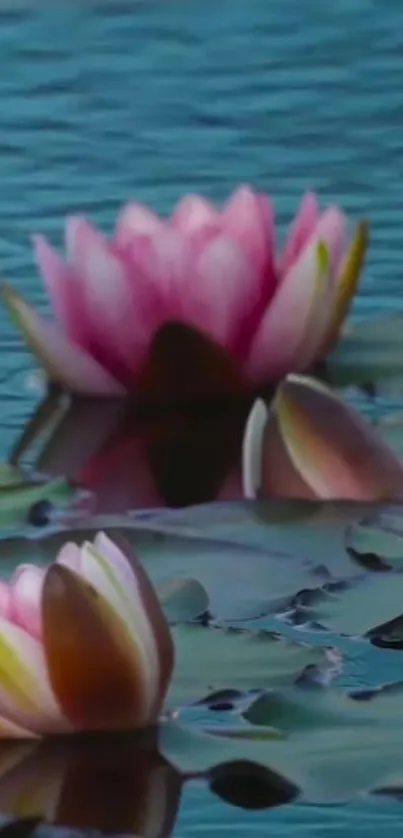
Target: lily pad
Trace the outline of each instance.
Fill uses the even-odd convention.
[[[273,778],[282,778],[298,789],[302,800],[316,804],[345,803],[361,793],[376,793],[379,789],[401,785],[403,776],[401,755],[403,743],[402,727],[397,723],[401,716],[401,691],[379,691],[368,701],[358,701],[355,697],[341,694],[331,690],[305,690],[290,688],[279,695],[267,696],[265,709],[260,698],[259,726],[255,729],[263,732],[266,724],[269,730],[269,737],[256,737],[250,722],[246,719],[231,731],[224,727],[203,731],[173,723],[162,726],[160,732],[160,747],[168,759],[181,771],[188,773],[199,771],[209,772],[218,764],[230,763],[235,760],[248,760],[268,768]],[[273,728],[283,734],[276,737],[272,735]],[[237,735],[237,730],[243,731],[242,735]]]
[[[227,689],[243,691],[282,687],[294,684],[308,669],[312,678],[315,671],[328,670],[334,663],[323,648],[289,642],[281,637],[265,631],[251,632],[238,629],[221,629],[181,625],[173,628],[176,656],[176,665],[168,704],[177,708],[201,699],[210,693]]]
[[[208,612],[209,604],[209,598],[203,586],[196,579],[173,579],[160,585],[157,590],[160,601],[163,606],[166,617],[171,622],[185,622],[197,619],[204,615]]]
[[[403,521],[402,516],[397,516],[390,512],[385,511],[369,517],[348,528],[346,535],[346,545],[354,557],[365,567],[382,570],[388,569],[403,569]]]
[[[300,608],[300,616],[305,612],[306,620],[314,620],[316,624],[335,634],[356,637],[362,637],[370,634],[376,634],[378,628],[391,621],[395,621],[403,616],[403,574],[386,573],[382,575],[374,573],[349,584],[333,589],[325,587],[312,594],[312,598],[308,595],[308,603]]]
[[[17,563],[32,561],[45,564],[53,560],[66,539],[80,542],[93,536],[100,529],[107,530],[113,539],[114,533],[122,532],[135,548],[156,586],[166,590],[180,580],[193,579],[194,583],[203,587],[209,602],[209,611],[216,622],[241,622],[258,618],[278,618],[294,607],[302,592],[316,592],[325,589],[325,601],[333,603],[329,593],[333,586],[343,582],[344,587],[359,586],[366,578],[369,571],[351,547],[351,532],[375,515],[392,515],[396,526],[403,525],[403,507],[396,504],[316,503],[301,505],[293,501],[278,503],[242,503],[209,505],[181,511],[142,512],[128,516],[94,516],[76,521],[74,529],[61,526],[50,533],[38,530],[37,536],[4,538],[0,542],[0,555],[5,573],[12,570]],[[396,617],[396,599],[385,597],[377,607],[382,622]],[[369,580],[363,600],[368,611],[368,620],[372,619],[371,597],[376,597],[376,585]],[[339,586],[336,610],[340,607],[344,594]],[[313,620],[316,608],[321,611],[320,596],[313,604]]]
[[[36,505],[45,503],[51,507],[63,509],[70,506],[78,494],[76,490],[63,478],[57,478],[47,479],[28,474],[15,467],[5,464],[0,464],[0,529],[23,529],[30,523],[31,511]]]

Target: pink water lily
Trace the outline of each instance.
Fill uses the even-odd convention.
[[[280,385],[270,408],[261,400],[257,400],[249,416],[243,441],[243,473],[244,493],[248,498],[261,497],[304,498],[308,499],[372,501],[403,499],[403,463],[366,420],[320,382],[305,376],[290,374]]]
[[[173,646],[171,636],[156,594],[143,568],[126,546],[122,549],[103,532],[97,534],[93,542],[85,542],[80,548],[74,543],[65,544],[54,563],[47,569],[31,565],[18,567],[9,585],[2,581],[0,589],[0,738],[27,738],[78,731],[114,731],[142,727],[156,720],[169,685],[173,664]]]
[[[34,245],[38,266],[49,292],[58,324],[43,318],[12,287],[3,287],[3,298],[13,318],[50,379],[75,392],[97,395],[120,395],[135,391],[155,337],[169,323],[183,323],[212,339],[232,357],[250,385],[255,386],[293,371],[305,370],[324,357],[338,335],[355,294],[368,243],[367,225],[359,224],[352,239],[348,235],[346,215],[334,205],[322,211],[315,193],[304,196],[282,253],[277,253],[274,210],[270,198],[243,186],[232,195],[221,210],[197,194],[185,197],[166,221],[139,203],[126,205],[118,220],[114,237],[109,240],[85,218],[71,217],[66,222],[66,262],[62,259],[43,236],[35,236]]]

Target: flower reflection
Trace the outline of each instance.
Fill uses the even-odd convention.
[[[0,810],[6,815],[20,818],[38,816],[53,825],[82,830],[96,830],[104,833],[131,834],[148,838],[164,838],[172,833],[180,803],[183,780],[175,770],[157,751],[154,732],[142,735],[90,738],[79,740],[46,740],[35,746],[24,743],[0,743]]]
[[[166,505],[175,507],[218,500],[235,500],[242,497],[240,457],[242,439],[249,403],[241,401],[228,405],[206,406],[194,411],[170,411],[164,415],[146,416],[137,408],[116,400],[57,397],[53,394],[35,411],[13,451],[11,458],[15,464],[33,453],[36,469],[51,475],[63,475],[94,493],[93,511],[99,513],[118,513],[129,509],[157,507]]]

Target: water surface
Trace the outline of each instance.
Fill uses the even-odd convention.
[[[42,231],[60,243],[65,213],[85,213],[108,231],[121,205],[133,197],[167,213],[184,192],[196,191],[220,201],[240,182],[249,182],[274,194],[282,227],[288,222],[303,190],[315,188],[327,202],[341,202],[356,218],[369,217],[374,223],[373,241],[365,281],[355,311],[362,315],[403,307],[402,262],[403,194],[402,181],[403,139],[401,116],[403,110],[402,9],[392,0],[339,0],[335,6],[315,0],[219,0],[88,3],[3,3],[0,10],[0,272],[45,310],[46,301],[35,271],[29,236]],[[248,813],[225,805],[197,786],[187,789],[175,832],[178,837],[235,835],[326,836],[330,838],[343,828],[348,836],[375,836],[385,830],[391,837],[400,834],[401,814],[399,804],[355,804],[343,809],[293,806],[265,813]],[[4,458],[38,396],[28,383],[32,362],[4,313],[0,313],[1,333],[0,397],[1,401],[0,455]]]

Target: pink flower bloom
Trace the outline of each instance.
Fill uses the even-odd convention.
[[[170,633],[154,589],[137,559],[121,549],[103,533],[98,533],[93,543],[86,542],[80,547],[73,543],[65,544],[54,563],[47,569],[25,564],[17,569],[9,585],[0,584],[0,662],[2,673],[0,688],[0,738],[27,738],[78,731],[103,731],[131,729],[148,725],[156,720],[168,687],[173,667],[173,647]]]
[[[397,456],[365,420],[324,385],[310,378],[292,374],[281,383],[270,408],[261,400],[256,401],[248,419],[243,444],[243,472],[244,492],[247,497],[320,499],[327,500],[383,501],[403,498],[403,465]]]
[[[43,236],[34,238],[37,263],[50,295],[58,325],[44,319],[10,287],[3,288],[3,299],[50,379],[58,382],[71,391],[95,395],[122,395],[135,389],[148,358],[153,339],[166,324],[185,323],[220,345],[235,361],[252,386],[282,376],[288,372],[307,369],[325,353],[337,337],[354,295],[367,246],[367,226],[359,225],[353,240],[349,241],[346,215],[335,206],[322,211],[314,194],[305,195],[281,255],[276,252],[274,209],[269,198],[243,186],[232,195],[221,211],[199,196],[186,196],[168,220],[163,220],[150,210],[138,204],[127,205],[118,219],[114,238],[109,241],[84,218],[68,218],[66,226],[66,261],[62,260]]]

